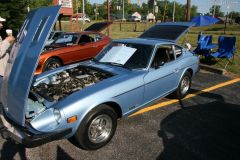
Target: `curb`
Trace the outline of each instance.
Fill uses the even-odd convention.
[[[226,74],[227,71],[224,69],[218,69],[207,65],[201,64],[200,65],[200,69],[201,69],[211,72],[223,75]]]

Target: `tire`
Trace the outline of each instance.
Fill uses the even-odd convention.
[[[101,105],[100,105],[95,109],[91,111],[90,112],[84,119],[80,125],[77,131],[74,136],[74,138],[78,144],[82,149],[89,150],[95,150],[100,148],[106,145],[112,138],[115,132],[117,125],[117,114],[110,106],[103,104]]]
[[[62,64],[60,60],[55,58],[49,58],[45,63],[43,69],[43,71],[46,71],[54,69],[59,67],[63,65]]]
[[[184,98],[189,92],[189,91],[191,87],[192,76],[191,75],[188,71],[186,71],[180,81],[179,85],[177,89],[174,93],[174,97],[180,99]]]

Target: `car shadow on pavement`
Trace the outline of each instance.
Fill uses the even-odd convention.
[[[240,105],[236,104],[226,103],[221,95],[210,93],[204,93],[199,96],[201,96],[216,99],[211,103],[196,105],[187,107],[183,106],[181,110],[177,110],[168,116],[161,122],[160,126],[160,130],[158,132],[159,137],[162,138],[164,149],[157,158],[157,160],[177,160],[181,159],[188,160],[201,160],[205,159],[218,160],[226,160],[239,159],[240,147]]]
[[[57,146],[57,155],[56,160],[60,160],[60,159],[64,160],[62,159],[67,160],[75,160],[67,153],[59,146]]]
[[[3,145],[1,151],[0,160],[10,160],[15,159],[15,155],[18,153],[21,160],[27,160],[26,155],[26,151],[25,147],[21,144],[16,144],[14,141],[10,140],[6,140]]]
[[[223,101],[224,103],[224,99],[221,95],[212,93],[210,92],[203,92],[199,90],[195,89],[191,89],[189,93],[192,94],[199,94],[197,95],[203,98],[208,99],[210,99],[208,98],[220,101]],[[183,109],[185,108],[185,106],[182,100],[181,99],[177,99],[179,100],[180,107]]]

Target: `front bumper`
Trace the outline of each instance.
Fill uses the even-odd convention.
[[[34,133],[28,129],[24,127],[18,125],[14,122],[9,119],[8,118],[4,113],[0,113],[2,114],[0,115],[3,125],[0,124],[0,132],[2,137],[6,139],[10,138],[17,142],[22,144],[26,146],[27,147],[36,147],[49,142],[56,140],[58,140],[68,135],[72,132],[72,129],[70,128],[54,132],[48,133],[40,133],[36,131],[36,133]]]

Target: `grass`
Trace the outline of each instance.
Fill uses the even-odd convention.
[[[226,69],[226,70],[236,74],[240,75],[240,25],[227,25],[227,27],[225,33],[224,32],[224,24],[215,24],[215,25],[204,27],[194,27],[189,30],[188,34],[186,34],[183,38],[179,40],[180,44],[184,44],[184,41],[189,43],[193,46],[193,50],[197,45],[197,40],[198,34],[199,32],[203,32],[203,34],[212,35],[213,37],[213,43],[217,44],[218,37],[221,35],[228,36],[235,36],[237,40],[236,43],[236,55],[232,64],[229,64]],[[155,23],[123,23],[115,22],[111,25],[110,30],[110,37],[113,39],[129,38],[133,38],[137,37],[154,24]],[[218,61],[218,62],[213,59],[206,59],[202,56],[201,62],[212,66],[216,68],[223,69],[228,60],[225,59],[221,60],[223,61]],[[65,22],[62,26],[64,31],[71,31],[70,28],[70,24],[69,22]],[[89,26],[91,24],[87,24],[83,25],[80,22],[79,26],[84,29],[85,28]],[[104,30],[103,33],[107,34],[107,30]]]

